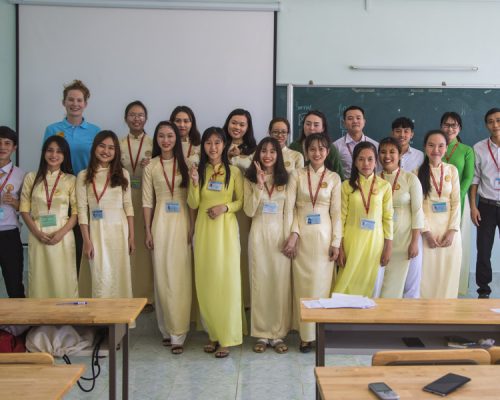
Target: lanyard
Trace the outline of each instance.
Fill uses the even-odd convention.
[[[163,160],[160,155],[160,160],[162,167],[163,174],[168,188],[171,194],[171,195],[173,199],[174,187],[175,183],[176,165],[176,159],[174,156],[173,163],[172,180],[172,184],[170,184],[170,182],[164,168],[163,161]]]
[[[136,157],[134,162],[134,160],[132,156],[132,152],[130,142],[130,138],[131,137],[127,136],[127,140],[128,148],[130,159],[131,164],[133,173],[135,173],[135,169],[136,169],[143,144],[144,138],[145,138],[145,134],[144,133],[141,139],[138,151]]]
[[[445,156],[446,162],[450,162],[449,161],[457,148],[459,144],[458,140],[453,147],[449,155],[450,156],[446,155]]]
[[[95,182],[95,178],[92,182],[92,183],[94,194],[98,204],[99,204],[100,199],[103,197],[104,193],[105,193],[110,181],[110,173],[108,173],[104,187],[100,195],[97,194],[97,192]]]
[[[488,139],[487,144],[490,155],[493,160],[498,171],[500,172],[500,168],[496,159],[493,154],[490,143],[490,139],[489,141]],[[1,193],[1,189],[0,191]]]
[[[376,175],[374,174],[372,182],[368,196],[368,201],[366,201],[362,187],[360,183],[359,179],[357,180],[358,188],[359,188],[363,203],[367,216],[369,213],[370,205],[371,201],[371,197],[373,193],[373,190],[376,179]]]
[[[273,191],[274,191],[275,186],[274,182],[271,188],[271,190],[269,190],[269,189],[266,182],[264,182],[264,185],[269,197],[269,199],[271,199]]]
[[[7,176],[4,181],[0,187],[0,193],[3,192],[4,188],[6,185],[9,179],[13,172],[14,167],[12,164],[11,168],[8,173]]]
[[[392,192],[394,195],[394,192],[396,189],[397,182],[400,174],[401,169],[399,167],[396,176],[392,185]],[[382,179],[385,179],[384,173],[382,170],[381,175]]]
[[[214,172],[211,177],[210,180],[211,181],[215,181],[218,175],[223,176],[223,172],[221,171],[222,167],[222,164],[220,164],[218,169],[216,170],[214,166]]]
[[[190,141],[188,149],[187,156],[186,158],[189,158],[190,156],[192,147],[192,143]]]
[[[48,183],[45,177],[44,179],[44,183],[46,196],[47,204],[48,211],[50,211],[51,206],[54,194],[59,181],[61,176],[62,176],[62,172],[60,170],[59,173],[57,177],[51,192],[49,196],[48,185]]]
[[[432,182],[434,186],[439,197],[441,197],[441,195],[443,187],[443,174],[444,176],[443,164],[441,163],[440,181],[439,188],[438,187],[432,171],[432,168],[430,172],[432,181]]]
[[[308,165],[307,172],[308,182],[308,186],[311,202],[314,210],[314,208],[316,203],[320,188],[324,178],[326,172],[326,168],[325,167],[322,173],[318,184],[316,190],[314,197],[313,196],[312,191],[312,187],[310,173],[310,168]]]

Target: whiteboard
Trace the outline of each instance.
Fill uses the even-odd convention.
[[[89,87],[91,94],[85,114],[86,120],[123,136],[129,132],[123,118],[125,105],[134,100],[142,100],[148,108],[149,116],[146,131],[152,135],[157,122],[168,118],[175,105],[188,105],[194,110],[200,131],[209,126],[222,126],[228,113],[234,108],[241,107],[251,111],[256,137],[261,138],[267,134],[267,126],[272,116],[274,81],[274,13],[270,11],[226,11],[105,8],[19,5],[19,165],[26,171],[37,169],[45,126],[64,118],[65,111],[61,104],[63,84],[79,78]]]

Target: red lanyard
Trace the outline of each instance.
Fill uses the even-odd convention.
[[[496,159],[493,154],[490,143],[490,141],[488,138],[487,144],[490,155],[494,162],[498,172],[499,170],[500,172],[500,168]],[[0,191],[1,193],[1,189]]]
[[[392,193],[394,193],[400,173],[401,169],[399,167],[396,176],[392,185]],[[384,173],[382,170],[381,175],[382,179],[385,179]]]
[[[216,171],[214,166],[214,172],[209,180],[214,182],[218,175],[223,176],[223,172],[221,171],[222,167],[222,164],[220,164],[218,169]]]
[[[450,162],[449,161],[457,148],[459,144],[459,142],[457,141],[451,151],[449,155],[450,156],[446,155],[445,156],[446,162]]]
[[[13,172],[14,166],[12,165],[7,176],[4,181],[0,187],[0,193],[2,193],[9,179]]]
[[[190,156],[192,147],[192,143],[190,141],[188,149],[187,156],[186,158],[189,158]]]
[[[307,171],[308,183],[308,187],[311,201],[313,208],[314,209],[321,186],[322,183],[326,172],[326,168],[325,167],[323,171],[318,184],[316,190],[314,197],[313,196],[312,191],[312,187],[310,173],[310,168],[308,165]]]
[[[104,187],[100,195],[97,194],[97,192],[95,184],[95,178],[92,182],[93,189],[96,200],[99,205],[99,202],[104,195],[104,193],[105,193],[110,181],[110,173],[108,173]]]
[[[358,188],[359,188],[363,203],[367,216],[369,213],[370,205],[371,201],[371,197],[373,193],[373,190],[376,179],[376,175],[374,174],[372,182],[368,196],[368,201],[366,201],[362,187],[358,178],[357,182]]]
[[[271,199],[273,191],[274,191],[275,186],[274,182],[271,188],[271,190],[269,190],[269,189],[266,182],[265,181],[264,185],[269,197],[269,199]],[[314,208],[314,205],[313,206]]]
[[[433,184],[439,197],[441,197],[441,195],[443,187],[443,174],[444,176],[443,164],[441,163],[440,181],[439,188],[438,187],[432,171],[432,168],[430,172],[432,181]]]
[[[145,138],[145,134],[144,133],[141,139],[139,147],[135,160],[133,159],[131,147],[130,142],[130,138],[131,137],[127,136],[127,140],[128,148],[130,159],[131,164],[133,173],[135,173],[135,169],[136,169],[143,144],[144,138]]]
[[[160,155],[160,160],[162,167],[163,174],[168,188],[170,192],[172,197],[173,197],[175,181],[176,167],[176,159],[174,156],[173,161],[172,181],[172,184],[170,184],[170,182],[166,173],[164,169],[163,162],[163,160]]]
[[[44,179],[44,183],[46,196],[47,204],[48,211],[50,211],[51,206],[54,194],[59,181],[61,176],[62,176],[62,172],[60,170],[59,173],[57,177],[51,192],[49,196],[48,187],[48,183],[45,177]]]

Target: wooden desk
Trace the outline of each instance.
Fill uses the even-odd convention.
[[[0,367],[0,398],[7,400],[44,400],[61,399],[71,388],[77,381],[84,371],[85,366],[76,364],[70,365],[25,364],[2,364]]]
[[[116,348],[119,343],[123,351],[122,374],[122,399],[128,399],[128,363],[129,341],[129,324],[134,322],[148,300],[144,298],[124,299],[10,299],[0,299],[0,324],[11,325],[78,325],[107,327],[109,350],[109,399],[116,400]],[[87,305],[58,305],[58,303],[73,302],[75,301],[88,301]]]
[[[499,386],[500,366],[490,365],[474,365],[458,366],[390,366],[366,367],[321,367],[315,368],[315,373],[317,384],[323,400],[347,400],[378,399],[368,390],[368,384],[374,382],[384,382],[400,395],[401,400],[435,400],[441,397],[422,391],[424,386],[450,372],[469,377],[472,380],[446,397],[447,399],[474,400],[489,400],[498,399],[500,395]]]
[[[335,340],[335,332],[346,334],[355,339],[359,338],[362,331],[368,332],[370,337],[379,336],[383,339],[396,332],[398,337],[411,336],[420,336],[416,333],[437,332],[445,332],[449,335],[458,335],[465,336],[471,333],[483,332],[483,337],[490,337],[496,335],[500,332],[500,314],[492,312],[490,308],[500,308],[500,299],[375,299],[377,306],[371,309],[307,309],[301,303],[301,318],[303,322],[316,322],[316,366],[325,366],[325,326],[329,327]],[[398,346],[388,344],[381,348],[398,348]]]

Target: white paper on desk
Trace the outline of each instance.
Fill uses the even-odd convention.
[[[371,308],[375,307],[376,303],[371,299],[367,297],[356,295],[349,295],[337,293],[332,293],[332,297],[328,299],[318,299],[323,308],[358,308],[362,309],[367,308]]]
[[[302,302],[306,308],[311,309],[320,308],[324,308],[319,301],[320,300],[303,300]]]
[[[490,310],[496,313],[500,313],[500,308],[493,308],[491,309]]]

